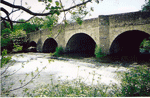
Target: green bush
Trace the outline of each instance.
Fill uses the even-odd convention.
[[[22,47],[24,47],[19,45],[14,44],[14,50],[15,52],[22,51]]]
[[[125,72],[123,75],[121,86],[122,86],[121,92],[122,96],[150,96],[150,74],[149,70],[147,66],[137,66],[136,68],[132,68],[128,71],[130,72]]]
[[[36,31],[38,27],[36,26],[38,25],[28,23],[24,23],[24,25],[23,30],[27,32],[25,33],[28,33]]]
[[[8,38],[9,34],[11,34],[13,32],[8,28],[4,29],[3,29],[1,33],[2,37],[4,38]]]
[[[11,57],[9,55],[7,58],[6,54],[7,56],[7,50],[4,49],[2,52],[1,63],[1,68],[11,60]]]
[[[11,39],[7,38],[2,38],[1,41],[1,47],[8,46],[11,44]]]
[[[101,48],[98,46],[96,46],[95,51],[95,53],[94,53],[97,58],[100,58],[106,55],[104,53],[103,54]]]
[[[56,47],[56,50],[53,55],[58,57],[62,55],[64,53],[64,49],[61,47]]]
[[[140,48],[148,51],[150,50],[150,40],[148,40],[144,39],[140,45]]]

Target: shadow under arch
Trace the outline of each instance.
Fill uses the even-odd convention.
[[[79,33],[75,34],[71,37],[67,43],[66,48],[66,52],[70,54],[70,53],[75,54],[81,54],[78,56],[86,56],[84,55],[89,56],[94,56],[95,46],[96,48],[96,43],[93,39],[93,38],[88,35],[84,33]]]
[[[56,48],[58,45],[56,41],[52,38],[47,38],[44,43],[43,45],[43,49],[42,49],[44,53],[51,53],[55,52]]]
[[[31,47],[37,47],[37,45],[35,41],[31,41],[29,44],[29,47],[33,46]]]
[[[132,31],[127,31],[122,33],[115,38],[115,39],[112,43],[110,49],[110,54],[118,55],[123,56],[135,55],[139,55],[140,51],[139,53],[139,47],[141,43],[146,37],[147,40],[150,36],[149,34],[142,31],[136,30],[130,30]]]
[[[28,42],[28,46],[27,51],[30,52],[37,52],[37,48],[36,50],[37,46],[37,45],[35,41],[30,41],[32,42]]]

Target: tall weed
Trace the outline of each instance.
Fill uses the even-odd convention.
[[[62,55],[64,52],[64,51],[63,47],[56,47],[56,50],[53,55],[58,57]]]
[[[104,53],[103,54],[101,48],[98,46],[96,46],[95,51],[94,53],[97,58],[100,58],[106,55]]]

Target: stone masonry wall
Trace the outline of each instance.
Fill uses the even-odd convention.
[[[150,34],[150,12],[134,12],[130,13],[127,13],[114,15],[110,15],[109,18],[109,35],[110,41],[109,45],[110,47],[112,43],[115,38],[120,34],[126,31],[135,30],[144,31],[146,33]]]
[[[99,28],[98,23],[99,23],[98,18],[96,18],[92,19],[83,21],[82,25],[80,25],[76,23],[72,23],[68,25],[67,26],[65,29],[65,47],[67,43],[71,37],[75,34],[80,33],[84,33],[92,37],[93,39],[96,43],[97,44],[99,44],[99,32],[98,34],[99,29],[97,28]]]
[[[58,46],[61,46],[65,48],[67,43],[71,37],[75,34],[80,33],[84,33],[92,37],[93,39],[96,43],[98,45],[102,48],[102,52],[109,54],[109,50],[112,43],[115,38],[122,33],[126,31],[132,30],[136,30],[143,31],[146,33],[150,34],[150,12],[134,12],[130,13],[127,13],[111,15],[105,15],[107,16],[102,15],[97,18],[85,20],[83,21],[82,25],[80,25],[76,23],[72,23],[64,27],[64,25],[58,25],[53,28],[52,31],[51,31],[47,29],[35,32],[30,33],[29,39],[31,40],[29,41],[34,41],[37,43],[42,43],[39,45],[39,49],[42,49],[42,46],[44,42],[47,38],[52,37],[58,44]],[[62,28],[61,33],[60,32],[60,28]],[[49,35],[51,36],[48,36]]]

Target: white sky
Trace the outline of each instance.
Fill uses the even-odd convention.
[[[91,12],[92,16],[87,15],[86,19],[90,18],[94,18],[99,16],[97,15],[105,15],[116,14],[120,13],[133,12],[141,10],[141,7],[144,3],[145,5],[145,0],[103,0],[102,2],[101,0],[99,4],[98,4],[94,2],[92,3],[88,3],[87,7],[89,7],[90,9],[91,6],[94,7],[94,12]],[[26,6],[31,6],[31,9],[30,10],[34,12],[41,12],[45,7],[43,3],[39,3],[38,0],[22,0],[23,2],[23,6],[28,7]],[[25,12],[17,19],[28,19],[31,17],[28,13],[27,15]],[[72,0],[69,1],[69,0],[61,0],[67,2],[64,4],[68,5],[66,6],[67,8],[70,4],[70,1],[72,1]],[[5,8],[6,8],[10,13],[12,9],[11,9],[8,7],[1,4],[1,6]],[[17,18],[16,17],[21,13],[14,13],[13,16],[13,20]],[[16,0],[15,4],[18,5],[20,5],[20,0]],[[9,0],[10,1],[8,2],[13,3],[13,0]],[[71,18],[70,17],[70,15],[68,15],[67,19]],[[25,5],[25,2],[29,3],[27,4],[29,5]],[[2,13],[2,16],[6,14]],[[7,0],[5,0],[7,1],[9,1]]]

